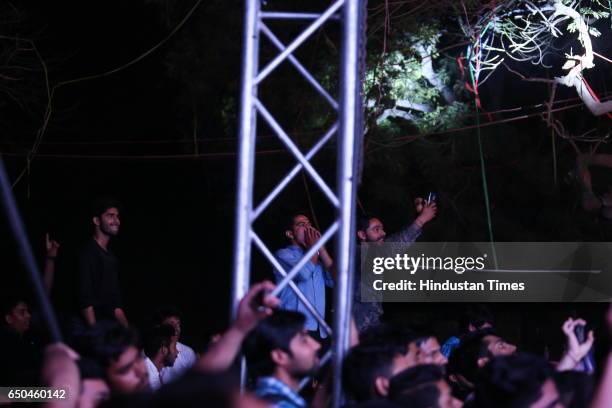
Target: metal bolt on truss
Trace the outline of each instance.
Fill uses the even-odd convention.
[[[283,278],[273,293],[277,295],[286,286],[290,287],[323,328],[333,339],[333,354],[325,356],[325,360],[332,358],[335,374],[340,372],[349,337],[354,249],[354,221],[358,155],[362,138],[361,112],[362,108],[360,74],[360,40],[363,34],[364,0],[336,0],[322,13],[276,12],[262,11],[260,0],[246,0],[240,120],[240,140],[237,185],[236,223],[233,270],[233,299],[232,318],[235,314],[238,302],[248,290],[250,282],[251,248],[253,242]],[[252,228],[254,222],[300,171],[306,172],[317,185],[335,208],[335,220],[327,230],[323,232],[320,240],[304,254],[303,258],[289,271],[284,270],[272,253]],[[289,62],[338,114],[338,119],[309,151],[304,155],[258,97],[258,87],[284,61]],[[340,22],[342,26],[342,48],[340,64],[340,101],[333,98],[295,56],[294,52],[324,24],[330,21]],[[337,270],[334,301],[335,318],[332,330],[299,290],[292,280],[313,255],[332,238],[336,238],[335,262]],[[258,117],[266,122],[298,163],[256,207],[253,201],[253,191]],[[337,136],[337,181],[335,191],[324,181],[310,161],[333,136]],[[265,23],[269,20],[310,21],[309,25],[289,44],[283,44]],[[280,52],[263,68],[259,68],[259,46],[262,33]],[[334,375],[334,406],[339,408],[342,396],[339,375]]]

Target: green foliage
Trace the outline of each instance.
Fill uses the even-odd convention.
[[[437,106],[433,112],[428,112],[423,114],[421,119],[417,123],[420,132],[425,133],[433,132],[435,131],[460,127],[464,122],[466,116],[469,112],[468,106],[464,103],[455,101],[451,105],[445,106]]]
[[[591,6],[587,7],[581,7],[577,10],[583,18],[593,20],[591,21],[596,21],[603,18],[608,18],[610,15],[609,8],[609,4],[605,6],[596,0],[591,2],[599,6],[601,9],[595,9]],[[590,26],[588,28],[588,32],[591,36],[596,37],[601,37],[601,32],[597,28]],[[572,21],[567,27],[568,32],[573,33],[577,32],[578,26],[576,22]]]
[[[606,18],[610,15],[608,11],[602,10],[594,10],[590,7],[583,7],[579,9],[579,13],[584,17],[591,17],[597,20],[597,19]]]
[[[391,42],[390,51],[376,60],[370,62],[365,77],[365,92],[368,98],[368,115],[378,117],[387,109],[399,106],[411,115],[410,126],[420,132],[429,132],[451,128],[461,124],[467,110],[465,103],[455,101],[449,106],[442,96],[440,87],[435,87],[423,72],[423,49],[432,58],[435,72],[432,72],[443,85],[452,91],[457,80],[457,74],[455,66],[437,53],[437,45],[441,35],[440,27],[436,24],[420,24],[395,35]],[[377,123],[382,131],[392,134],[405,127],[406,118],[390,117]],[[418,108],[411,109],[405,107],[407,103],[418,105]]]

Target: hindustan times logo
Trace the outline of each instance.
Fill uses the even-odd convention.
[[[415,257],[404,254],[398,254],[393,257],[377,257],[373,258],[373,274],[380,275],[386,271],[395,270],[404,270],[413,275],[419,270],[436,270],[453,271],[458,274],[462,274],[467,271],[482,270],[485,268],[485,261],[487,253],[480,257],[430,257],[423,254],[419,257]]]

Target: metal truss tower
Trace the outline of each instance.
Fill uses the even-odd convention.
[[[328,361],[333,355],[334,385],[334,406],[338,407],[342,399],[340,377],[344,354],[348,347],[352,297],[352,284],[355,237],[354,224],[358,160],[363,134],[360,72],[364,33],[365,0],[337,0],[321,13],[278,12],[262,11],[260,0],[246,0],[245,27],[243,47],[239,159],[237,177],[236,223],[233,272],[233,305],[232,316],[235,316],[237,305],[250,286],[251,250],[253,243],[284,278],[277,286],[274,295],[288,285],[333,339],[333,347],[321,362]],[[284,270],[267,246],[251,227],[255,221],[300,171],[306,172],[335,208],[335,220],[327,230],[323,231],[320,239],[291,270]],[[300,150],[258,97],[258,90],[264,80],[283,62],[289,62],[312,86],[317,92],[338,114],[337,120],[305,154]],[[340,100],[333,98],[295,56],[294,52],[324,24],[333,20],[342,25],[342,45],[340,65]],[[336,238],[335,262],[337,269],[337,279],[335,285],[333,330],[308,302],[292,281],[298,272],[329,239]],[[253,203],[253,191],[255,168],[255,152],[258,119],[263,119],[298,162],[261,203]],[[319,150],[336,136],[337,140],[337,181],[335,189],[330,188],[310,162]],[[287,46],[279,40],[266,24],[269,20],[286,20],[310,24]],[[262,35],[278,49],[279,53],[263,68],[259,66],[259,48]]]

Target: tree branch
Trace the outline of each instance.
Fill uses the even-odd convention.
[[[423,112],[431,112],[434,110],[433,107],[427,104],[412,102],[408,100],[397,100],[395,104],[397,108],[409,109],[418,111]]]
[[[600,102],[594,94],[590,90],[582,74],[583,69],[589,69],[594,67],[594,54],[587,24],[579,13],[570,7],[563,5],[560,0],[554,0],[555,12],[552,16],[568,16],[574,20],[578,28],[579,38],[585,50],[584,55],[576,58],[577,62],[564,77],[555,77],[556,82],[566,86],[575,88],[579,96],[593,115],[600,116],[607,113],[612,112],[612,101]]]
[[[385,120],[390,117],[397,117],[409,121],[414,121],[417,119],[409,112],[405,111],[395,108],[390,108],[392,109],[387,109],[376,119],[376,123],[379,124]]]
[[[421,67],[423,75],[428,81],[433,86],[441,93],[446,103],[450,105],[455,101],[455,97],[451,89],[445,85],[434,70],[431,54],[434,48],[431,45],[425,46],[422,41],[413,46],[421,58]]]
[[[560,77],[556,78],[557,82],[566,86],[575,88],[579,96],[593,115],[600,116],[612,112],[612,100],[604,102],[599,101],[594,95],[592,95],[581,74],[576,73],[572,75],[569,74],[564,77]]]

